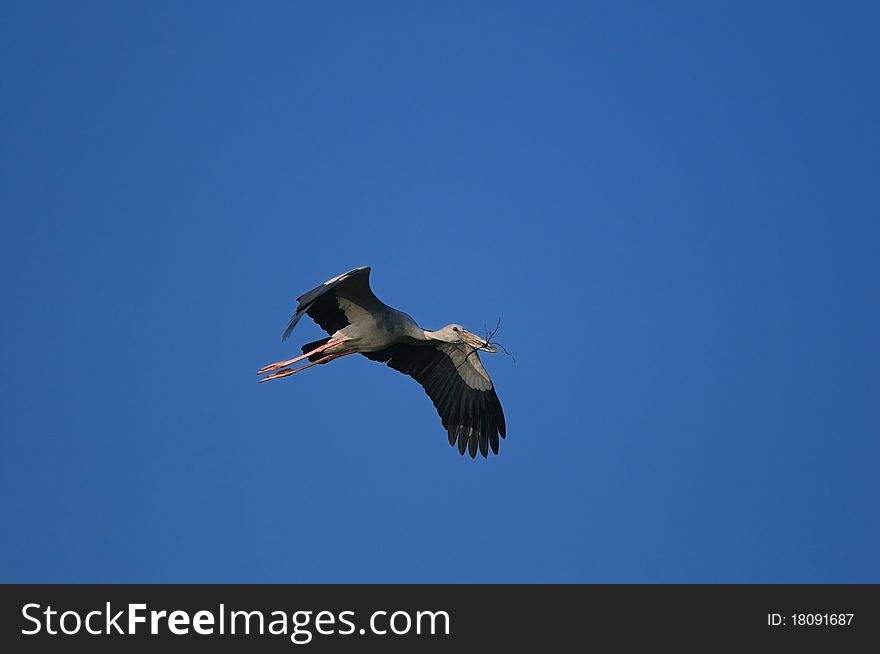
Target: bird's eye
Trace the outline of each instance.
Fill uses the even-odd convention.
[[[459,331],[457,327],[453,327],[453,331],[457,332]]]

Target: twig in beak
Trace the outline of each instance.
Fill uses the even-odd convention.
[[[500,342],[492,340],[499,329],[501,322],[501,318],[499,317],[495,327],[490,333],[487,329],[487,335],[486,339],[487,344],[497,346],[501,348],[504,352],[506,354],[512,358],[515,364],[515,358]],[[498,350],[494,348],[490,351],[496,352]],[[485,330],[485,324],[484,327]]]

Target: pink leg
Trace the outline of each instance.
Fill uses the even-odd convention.
[[[275,373],[263,379],[259,380],[259,384],[270,380],[289,376],[302,371],[313,366],[329,362],[338,358],[355,353],[355,351],[348,351],[346,352],[332,354],[325,356],[318,360],[295,369],[286,368]]]
[[[350,339],[344,338],[340,338],[329,342],[311,351],[290,360],[277,362],[266,366],[259,370],[257,374],[261,374],[285,367],[323,351],[329,348],[342,343]]]

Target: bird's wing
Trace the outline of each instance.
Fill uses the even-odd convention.
[[[287,339],[303,315],[307,314],[323,329],[331,335],[353,322],[366,313],[372,313],[382,309],[384,305],[373,293],[369,285],[370,267],[366,266],[355,269],[333,278],[297,298],[298,305],[283,335],[282,340]]]
[[[506,434],[505,423],[501,405],[488,374],[482,365],[474,348],[463,344],[435,343],[413,344],[399,343],[380,351],[361,353],[370,359],[385,362],[390,367],[412,377],[421,384],[435,405],[443,425],[447,429],[450,445],[454,446],[457,439],[459,452],[463,455],[467,450],[473,459],[478,449],[487,458],[489,446],[496,455],[499,447],[499,433],[502,439]]]

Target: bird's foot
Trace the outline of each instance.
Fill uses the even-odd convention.
[[[270,380],[285,377],[293,374],[297,371],[289,368],[285,368],[276,373],[269,376],[258,381],[258,383],[262,383]]]
[[[260,369],[257,373],[258,375],[262,374],[283,368],[295,362],[296,360],[292,359],[287,361],[282,361],[267,365]],[[261,381],[266,381],[265,379]]]

